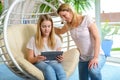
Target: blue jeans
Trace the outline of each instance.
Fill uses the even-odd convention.
[[[93,67],[90,69],[88,69],[88,65],[89,61],[83,62],[79,61],[79,79],[82,80],[90,80],[88,79],[93,80],[102,80],[101,70],[104,65],[106,61],[106,57],[103,55],[101,55],[99,56],[98,67]]]
[[[61,64],[62,63],[60,63],[56,61],[50,61],[46,62],[43,61],[39,62],[35,64],[34,65],[42,71],[45,78],[45,80],[68,80],[66,78],[66,74]]]

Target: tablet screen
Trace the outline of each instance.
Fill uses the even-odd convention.
[[[44,52],[41,52],[41,55],[46,57],[48,61],[49,60],[56,60],[56,57],[63,54],[63,51],[48,51]]]

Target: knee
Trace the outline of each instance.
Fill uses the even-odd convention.
[[[90,74],[97,75],[95,74],[100,74],[101,72],[99,68],[97,66],[96,68],[92,67],[92,68],[88,70]]]
[[[44,68],[44,72],[49,74],[50,73],[54,73],[54,69],[49,65],[48,65]]]
[[[89,68],[89,73],[91,80],[102,80],[101,73],[100,69],[98,68],[91,68],[90,70]]]

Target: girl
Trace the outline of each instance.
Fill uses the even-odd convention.
[[[30,40],[27,45],[28,53],[27,60],[33,64],[43,72],[45,79],[46,80],[66,80],[66,75],[64,70],[60,62],[64,61],[63,60],[63,56],[62,55],[57,57],[56,60],[49,61],[45,61],[46,59],[46,57],[40,55],[42,51],[50,51],[55,50],[53,51],[60,50],[61,50],[61,42],[60,38],[56,35],[55,34],[53,26],[53,22],[50,16],[48,15],[41,15],[37,24],[37,32]]]

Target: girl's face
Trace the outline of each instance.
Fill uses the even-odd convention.
[[[69,23],[72,21],[72,17],[73,17],[72,13],[71,13],[68,11],[60,11],[59,14],[62,19]]]
[[[42,22],[41,25],[41,30],[42,36],[47,37],[48,37],[50,33],[52,28],[52,24],[51,21],[46,20]]]

